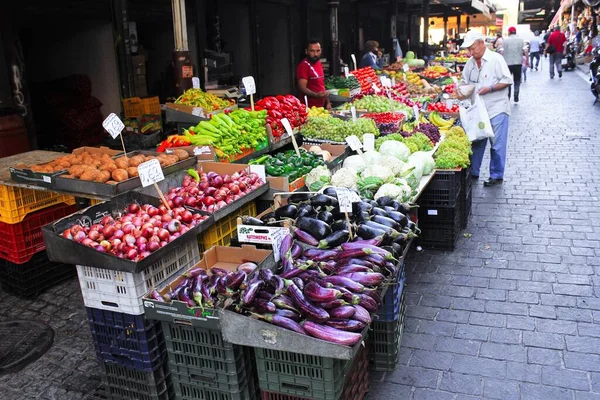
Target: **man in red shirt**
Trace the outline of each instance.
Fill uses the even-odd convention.
[[[549,59],[550,78],[553,79],[555,73],[554,69],[555,65],[558,72],[559,78],[562,78],[562,67],[561,62],[564,55],[566,55],[566,46],[563,46],[567,39],[564,34],[560,31],[560,27],[556,25],[553,32],[552,32],[547,41],[545,49],[546,54],[549,54]]]
[[[310,39],[305,52],[307,57],[303,59],[297,67],[296,74],[301,101],[305,95],[308,100],[308,106],[325,107],[329,109],[332,107],[328,98],[328,94],[325,88],[323,67],[320,61],[321,53],[321,45],[319,39]]]

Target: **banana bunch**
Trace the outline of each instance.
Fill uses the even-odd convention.
[[[449,129],[453,126],[455,122],[455,118],[451,118],[447,120],[442,117],[435,111],[434,111],[430,113],[429,117],[429,121],[440,129],[440,131]]]
[[[323,107],[318,107],[312,106],[308,111],[308,118],[321,117],[331,117],[330,113]]]

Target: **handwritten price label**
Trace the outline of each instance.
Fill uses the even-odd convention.
[[[256,93],[256,87],[254,78],[251,76],[247,76],[242,78],[242,82],[244,85],[246,92],[247,95],[252,95]]]
[[[287,228],[282,228],[277,230],[272,233],[271,241],[273,248],[273,252],[274,258],[276,262],[280,261],[280,252],[281,244],[285,236],[288,232]]]
[[[402,68],[405,73],[408,72],[410,68],[409,67],[407,64],[404,64]]]
[[[103,121],[102,125],[106,131],[108,131],[112,138],[115,139],[120,135],[125,126],[118,116],[114,113],[112,113]]]
[[[337,196],[338,199],[340,212],[348,213],[352,213],[352,203],[360,201],[360,197],[354,192],[346,188],[336,188]]]
[[[362,143],[356,135],[351,135],[346,138],[346,141],[353,151],[355,151],[360,152],[362,147]]]
[[[374,134],[364,134],[363,137],[363,149],[366,151],[370,151],[374,150],[375,142],[374,144],[375,140]]]
[[[200,81],[198,77],[193,77],[192,80],[192,85],[193,89],[200,89]]]
[[[351,110],[352,120],[355,121],[356,121],[357,117],[356,114],[356,110],[355,106],[351,106]]]
[[[379,93],[381,91],[377,85],[375,84],[377,83],[373,83],[372,86],[372,87],[375,92],[375,93]]]
[[[138,166],[138,173],[143,187],[146,187],[161,181],[164,180],[164,176],[160,163],[157,159],[154,159],[143,163]]]
[[[349,76],[349,69],[348,67],[344,67],[344,74],[346,78]]]
[[[419,109],[417,105],[414,105],[413,107],[413,111],[415,119],[416,120],[418,120],[420,115],[419,113]]]

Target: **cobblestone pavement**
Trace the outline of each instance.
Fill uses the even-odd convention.
[[[546,63],[543,71],[528,74],[528,81],[522,85],[520,103],[514,106],[511,121],[508,166],[504,186],[484,189],[479,181],[473,188],[473,214],[466,232],[473,237],[462,237],[455,252],[426,251],[413,255],[408,264],[407,313],[399,366],[395,371],[374,376],[369,399],[504,399],[583,400],[600,399],[600,227],[600,211],[596,210],[600,181],[594,174],[600,169],[598,129],[600,106],[593,107],[587,83],[580,72],[566,72],[561,79],[549,80]],[[0,400],[57,399],[73,400],[93,398],[101,378],[77,281],[74,277],[32,301],[22,300],[0,291],[0,320],[33,319],[48,322],[55,330],[56,336],[52,348],[41,358],[15,374],[0,375]]]
[[[398,368],[392,372],[376,374],[369,399],[453,399],[600,400],[600,227],[599,194],[600,144],[598,127],[600,106],[594,106],[588,83],[581,72],[565,72],[562,79],[550,79],[546,63],[542,71],[528,73],[528,79],[521,87],[520,102],[512,107],[507,168],[504,185],[485,189],[480,180],[473,188],[473,209],[468,228],[454,252],[422,251],[407,261],[407,311]]]

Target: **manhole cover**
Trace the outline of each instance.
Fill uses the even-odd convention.
[[[54,337],[54,330],[48,325],[37,321],[15,320],[17,321],[0,322],[0,364],[0,374],[17,371],[39,358],[51,347]]]

